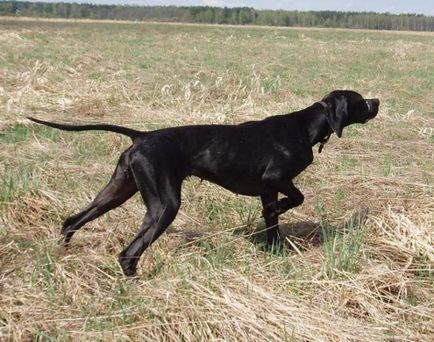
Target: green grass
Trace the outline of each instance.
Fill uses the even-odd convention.
[[[23,163],[17,168],[8,165],[4,165],[0,174],[0,208],[1,208],[11,202],[15,199],[18,198],[33,188],[37,187],[39,180],[35,175],[34,170],[34,165],[29,163]]]
[[[0,138],[1,142],[7,144],[16,144],[22,142],[27,141],[29,137],[29,128],[25,126],[19,125],[14,125],[1,135]]]
[[[27,125],[16,124],[1,132],[0,137],[0,141],[1,143],[14,145],[25,142],[34,137],[37,139],[44,139],[48,140],[57,141],[59,136],[59,132],[47,127],[42,126],[34,129],[30,129]]]
[[[357,271],[357,268],[362,259],[361,250],[362,249],[366,233],[364,232],[362,222],[358,219],[353,219],[344,226],[343,231],[337,231],[325,223],[321,223],[321,230],[324,240],[325,258],[324,262],[325,274],[328,278],[333,278]]]

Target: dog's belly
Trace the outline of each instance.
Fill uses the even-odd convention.
[[[219,177],[207,172],[196,172],[192,174],[210,182],[218,185],[234,193],[242,195],[251,196],[260,196],[265,190],[264,184],[261,182],[260,177],[256,177],[251,175],[245,175],[239,178],[237,177],[232,178],[231,176],[225,177],[226,178]]]
[[[259,196],[265,192],[265,188],[260,183],[256,183],[246,184],[247,183],[237,184],[225,182],[217,182],[210,180],[212,182],[236,194],[238,194],[248,196]]]
[[[265,190],[262,184],[260,183],[244,183],[246,182],[240,183],[239,183],[217,182],[215,182],[215,183],[232,192],[238,194],[248,196],[260,196]]]
[[[273,150],[264,145],[255,146],[253,142],[248,140],[247,138],[238,140],[233,137],[227,137],[227,139],[214,139],[213,143],[206,148],[202,148],[190,158],[186,162],[190,174],[209,181],[223,187],[228,190],[235,193],[250,196],[258,196],[264,193],[266,189],[262,179],[263,173],[273,156]]]

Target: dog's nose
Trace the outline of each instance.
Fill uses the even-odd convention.
[[[381,101],[377,98],[374,98],[370,100],[375,104],[373,105],[379,106],[380,102]]]

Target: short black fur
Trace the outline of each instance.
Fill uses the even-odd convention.
[[[69,242],[75,232],[85,224],[123,203],[139,191],[147,208],[147,212],[138,233],[128,246],[119,254],[119,261],[126,276],[135,276],[138,261],[141,255],[165,230],[174,219],[181,204],[181,186],[184,179],[193,175],[217,184],[235,193],[261,197],[263,213],[267,228],[267,243],[272,244],[279,240],[278,215],[303,203],[304,197],[291,181],[313,161],[312,145],[325,142],[332,131],[341,138],[343,128],[353,123],[364,123],[376,116],[379,108],[379,99],[365,99],[355,91],[334,91],[320,101],[303,110],[284,115],[272,116],[260,121],[252,121],[236,125],[202,125],[167,128],[150,132],[142,132],[114,125],[85,125],[79,126],[58,124],[31,118],[32,121],[55,128],[72,131],[97,130],[111,131],[129,136],[133,141],[132,146],[122,153],[110,182],[97,196],[94,201],[78,213],[66,219],[61,232],[65,243]],[[278,193],[286,196],[279,200]]]

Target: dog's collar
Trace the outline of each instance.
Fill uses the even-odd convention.
[[[329,140],[333,132],[334,131],[330,128],[329,127],[329,131],[326,137],[323,138],[320,142],[319,148],[318,149],[318,153],[321,153],[324,147],[324,146]],[[328,105],[326,102],[322,101],[318,101],[317,103],[319,104],[326,110],[328,109]]]
[[[326,102],[322,101],[318,101],[317,103],[323,106],[324,109],[327,109],[328,108],[328,104]]]
[[[320,142],[320,144],[318,149],[318,153],[321,153],[324,147],[324,146],[329,140],[333,132],[333,131],[330,127],[329,132],[326,137],[323,138]]]

